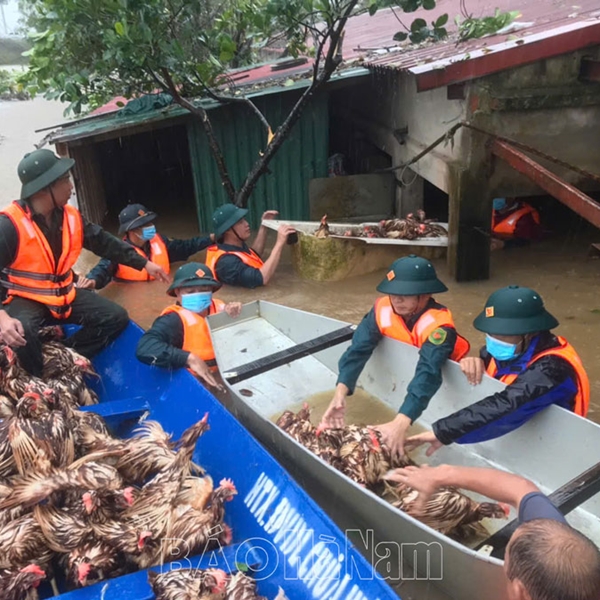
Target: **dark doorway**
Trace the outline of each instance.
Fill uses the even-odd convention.
[[[196,222],[195,194],[191,169],[187,133],[185,125],[177,125],[101,142],[97,146],[97,155],[100,162],[105,191],[108,223],[116,222],[118,214],[127,203],[141,203],[161,217],[193,218]]]

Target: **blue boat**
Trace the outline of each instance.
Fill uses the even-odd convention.
[[[166,569],[181,567],[201,568],[218,567],[230,573],[245,565],[250,567],[260,595],[273,600],[281,587],[289,600],[371,600],[398,599],[396,594],[347,540],[341,531],[275,460],[203,386],[185,370],[173,373],[141,364],[134,356],[134,350],[143,330],[131,323],[122,336],[93,361],[101,377],[95,388],[102,403],[89,408],[103,416],[116,435],[127,437],[143,415],[158,422],[176,438],[189,426],[209,413],[210,430],[200,438],[193,460],[203,466],[216,482],[225,477],[233,479],[239,493],[226,507],[225,522],[233,529],[232,545],[162,567]],[[61,600],[152,600],[153,595],[144,570],[81,589],[61,594]]]

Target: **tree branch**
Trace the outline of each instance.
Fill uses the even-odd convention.
[[[236,191],[228,172],[224,157],[217,140],[207,113],[202,107],[195,105],[187,99],[182,97],[176,87],[168,70],[164,68],[161,70],[164,78],[164,82],[159,78],[153,70],[149,68],[150,72],[163,89],[168,89],[172,96],[175,102],[187,110],[199,119],[207,136],[208,142],[216,162],[223,186],[230,200],[234,203],[236,196]]]
[[[311,84],[300,97],[282,124],[277,129],[273,138],[264,153],[254,165],[236,196],[236,205],[245,207],[251,194],[260,178],[267,170],[269,164],[279,148],[287,138],[293,126],[300,117],[304,108],[321,87],[327,82],[342,60],[338,47],[342,37],[346,23],[359,0],[352,0],[336,24],[329,27],[319,45],[313,71],[313,80]],[[319,70],[320,56],[328,38],[329,44],[325,57],[323,69]]]
[[[266,118],[254,103],[248,98],[243,96],[237,97],[222,95],[216,93],[205,83],[197,73],[195,73],[197,79],[209,97],[222,104],[233,103],[239,103],[244,104],[249,107],[251,111],[255,114],[267,132],[268,135],[271,131],[270,126]]]

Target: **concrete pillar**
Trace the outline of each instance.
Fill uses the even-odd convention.
[[[409,168],[404,169],[396,172],[396,178],[398,183],[396,187],[396,203],[395,208],[396,216],[403,217],[410,213],[423,208],[424,204],[424,179]]]
[[[448,259],[449,271],[458,282],[488,279],[490,272],[490,236],[492,213],[492,197],[488,184],[489,177],[483,165],[476,169],[473,165],[467,166],[456,164],[450,166],[451,183],[449,197],[449,236]]]

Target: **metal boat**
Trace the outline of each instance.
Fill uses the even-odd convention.
[[[203,466],[216,482],[225,477],[232,478],[239,493],[226,507],[225,521],[233,530],[233,543],[221,550],[187,558],[152,570],[182,567],[202,568],[218,566],[231,573],[246,564],[258,582],[258,593],[266,598],[274,599],[280,586],[290,600],[320,599],[355,600],[392,600],[398,597],[347,540],[335,524],[248,432],[191,374],[184,370],[174,373],[144,365],[135,358],[135,348],[143,331],[132,323],[119,339],[95,358],[94,365],[101,377],[95,387],[102,403],[88,408],[103,416],[116,435],[127,437],[142,417],[156,420],[176,438],[189,426],[208,412],[210,430],[199,439],[193,461]],[[60,600],[150,600],[154,597],[147,581],[147,572],[141,571],[59,595]],[[51,596],[42,590],[42,598]]]
[[[305,449],[274,424],[272,417],[320,392],[333,391],[336,383],[338,360],[350,342],[352,328],[345,322],[263,301],[244,305],[240,318],[234,320],[222,313],[208,318],[221,374],[229,391],[222,401],[272,453],[344,530],[354,530],[354,539],[365,556],[382,572],[401,579],[407,562],[414,570],[408,578],[423,577],[457,600],[502,600],[506,595],[501,561],[442,535],[395,508],[371,492],[361,487]],[[501,468],[531,479],[545,492],[554,491],[595,464],[600,443],[600,426],[553,405],[537,415],[521,428],[501,438],[481,444],[443,447],[429,460],[422,453],[412,457],[418,462],[447,463]],[[358,385],[396,411],[400,407],[418,359],[417,348],[384,337],[367,364]],[[486,376],[479,386],[470,386],[457,364],[450,361],[444,368],[444,382],[418,423],[427,427],[436,420],[503,388],[504,384]],[[600,544],[600,499],[596,496],[568,515],[568,522]],[[501,521],[486,522],[490,535],[507,523]]]

